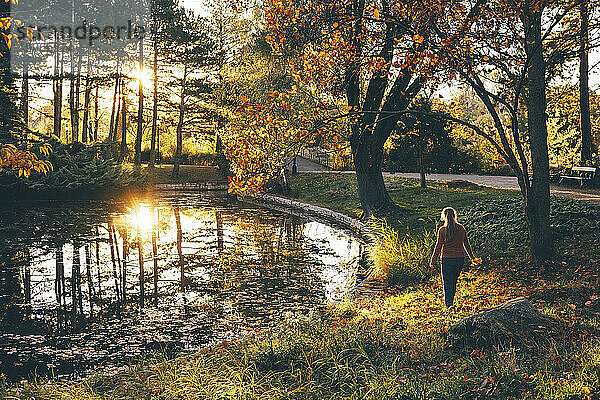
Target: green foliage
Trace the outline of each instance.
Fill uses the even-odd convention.
[[[142,183],[142,176],[137,172],[124,169],[121,165],[110,159],[105,159],[103,155],[107,153],[109,144],[96,144],[89,146],[79,143],[65,145],[58,142],[52,143],[53,151],[49,159],[53,166],[53,171],[46,176],[38,174],[26,180],[5,175],[1,177],[2,186],[10,187],[27,192],[47,192],[52,191],[56,193],[107,191],[118,189]]]
[[[501,199],[489,201],[482,201],[459,210],[460,219],[469,233],[472,242],[475,247],[491,253],[520,248],[528,241],[528,231],[524,211],[524,205],[522,199]],[[600,206],[585,202],[569,199],[552,197],[551,202],[550,221],[553,234],[557,238],[566,236],[598,232],[600,228]]]
[[[423,279],[429,275],[429,259],[434,241],[434,232],[425,230],[421,236],[408,235],[401,237],[397,230],[389,226],[385,219],[373,218],[368,224],[370,232],[371,240],[366,246],[367,257],[371,266],[370,277],[375,278],[384,278],[394,282],[399,282],[414,279]]]
[[[482,171],[481,161],[469,153],[458,149],[450,135],[452,131],[452,126],[442,119],[432,115],[432,103],[426,99],[419,99],[414,109],[424,114],[406,114],[398,123],[398,128],[393,132],[385,146],[387,150],[384,160],[384,165],[387,170],[405,172],[414,172],[419,170],[419,156],[422,152],[424,170],[439,173],[460,173]]]

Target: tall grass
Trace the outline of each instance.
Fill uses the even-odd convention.
[[[414,279],[423,279],[429,275],[429,260],[434,243],[435,233],[426,229],[422,234],[417,236],[407,235],[401,237],[398,232],[389,225],[385,219],[373,218],[368,224],[370,231],[370,242],[366,247],[368,261],[371,267],[369,277],[377,279],[386,279],[391,282],[399,282]]]

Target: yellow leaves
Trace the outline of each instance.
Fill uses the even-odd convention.
[[[0,18],[0,29],[4,30],[8,30],[10,27],[12,20],[10,17],[3,17],[5,18]]]
[[[415,34],[413,38],[414,41],[419,44],[423,43],[424,39],[424,37],[418,34]]]
[[[46,160],[40,160],[31,150],[31,146],[28,146],[28,150],[21,150],[11,144],[4,144],[0,143],[0,171],[7,169],[16,171],[19,177],[29,178],[32,170],[41,173],[46,174],[52,170],[52,164]],[[49,155],[52,150],[51,145],[46,143],[39,147],[40,154]]]

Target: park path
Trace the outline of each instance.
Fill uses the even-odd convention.
[[[480,185],[503,189],[516,190],[520,190],[516,177],[506,176],[461,175],[457,174],[428,174],[426,179],[431,180],[449,181],[452,180],[465,180]],[[572,186],[551,184],[550,190],[552,195],[556,196],[588,201],[598,204],[600,204],[600,189],[594,188],[580,188]],[[412,178],[419,178],[419,173],[385,173],[385,175]]]
[[[476,175],[470,174],[466,175],[452,174],[427,174],[425,179],[430,180],[448,181],[455,180],[465,180],[480,185],[503,189],[516,190],[520,190],[516,177],[508,176],[496,176]],[[596,188],[580,188],[572,186],[551,184],[551,195],[556,196],[588,201],[593,203],[600,204],[600,189]],[[301,157],[297,157],[298,172],[307,172],[318,173],[329,172],[327,167],[321,165]],[[384,176],[390,176],[412,178],[419,178],[419,173],[384,173]],[[353,173],[353,171],[331,171],[331,173]]]

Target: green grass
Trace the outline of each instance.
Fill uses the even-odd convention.
[[[418,179],[413,179],[394,177],[385,177],[385,182],[391,197],[404,211],[397,221],[389,221],[393,225],[399,227],[401,231],[422,232],[423,228],[431,229],[435,227],[435,222],[439,220],[439,214],[444,207],[449,206],[459,209],[482,200],[519,198],[520,194],[516,191],[495,189],[487,187],[453,188],[446,188],[442,182],[428,182],[428,188],[420,188]],[[362,213],[356,187],[355,175],[351,173],[334,173],[317,174],[309,173],[292,176],[289,181],[292,195],[299,200],[326,207],[353,217],[359,218]]]
[[[280,327],[257,335],[237,345],[222,344],[189,357],[131,366],[128,370],[112,375],[96,375],[76,384],[51,383],[47,384],[32,382],[4,392],[5,398],[69,400],[98,399],[161,399],[165,400],[224,399],[449,399],[465,398],[506,399],[563,399],[569,395],[586,395],[599,386],[600,360],[600,343],[596,340],[574,345],[559,343],[533,358],[512,348],[456,355],[444,348],[441,333],[437,332],[424,336],[418,329],[373,321],[333,320],[314,317],[294,317],[279,322]]]
[[[211,182],[226,182],[226,179],[217,167],[207,166],[181,165],[178,178],[173,179],[171,176],[173,165],[158,165],[153,168],[149,168],[147,165],[143,165],[141,169],[141,173],[145,179],[146,184],[190,183]],[[134,168],[133,164],[129,164],[124,167],[130,170]]]
[[[367,259],[371,267],[369,278],[384,279],[391,283],[397,284],[401,282],[424,278],[430,275],[429,261],[431,256],[431,250],[435,243],[435,232],[431,230],[425,231],[419,235],[401,235],[387,223],[385,219],[374,218],[368,223],[371,239],[366,245]]]

